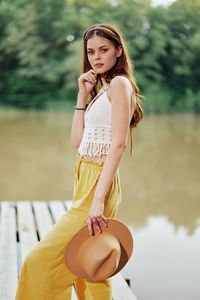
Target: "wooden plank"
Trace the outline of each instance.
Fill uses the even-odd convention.
[[[71,300],[78,300],[78,298],[76,294],[76,292],[74,286],[72,287]]]
[[[0,300],[13,300],[15,296],[16,291],[18,271],[17,268],[17,254],[16,231],[16,225],[15,206],[14,202],[9,201],[9,202],[1,202],[1,227],[0,250]]]
[[[49,206],[53,217],[56,223],[58,221],[65,212],[65,209],[62,202],[58,201],[49,201]]]
[[[47,202],[43,201],[34,201],[33,204],[34,211],[35,213],[35,217],[37,225],[37,228],[39,233],[40,239],[43,238],[46,233],[50,230],[53,225],[53,222],[50,213],[48,209]]]
[[[38,240],[35,227],[34,220],[31,203],[28,201],[20,201],[17,203],[18,213],[18,227],[20,244],[21,252],[21,260],[23,261],[28,252],[34,247]],[[20,264],[21,266],[21,261]]]
[[[67,200],[66,199],[65,204],[68,211],[71,207],[72,205],[72,200]]]
[[[135,296],[132,291],[128,285],[126,281],[121,274],[122,273],[119,273],[112,277],[112,290],[113,295],[112,295],[114,300],[137,300]]]

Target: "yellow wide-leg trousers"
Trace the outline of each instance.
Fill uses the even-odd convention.
[[[63,256],[65,247],[72,237],[86,222],[88,216],[88,212],[90,207],[97,182],[103,167],[102,165],[78,158],[75,166],[74,181],[74,190],[72,206],[51,229],[42,240],[38,242],[36,246],[27,256],[23,264],[18,284],[16,296],[16,300],[70,300],[72,286],[75,285],[77,295],[80,300],[112,300],[112,292],[110,278],[99,282],[92,282],[76,277],[65,265]],[[106,196],[104,214],[107,217],[115,217],[121,200],[121,191],[118,170],[115,176]]]

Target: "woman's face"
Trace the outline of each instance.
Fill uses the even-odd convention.
[[[87,43],[87,57],[92,69],[96,71],[99,74],[103,74],[111,69],[116,63],[117,57],[119,57],[120,56],[122,51],[120,46],[116,49],[112,42],[109,40],[103,37],[99,36],[94,36],[88,40]]]

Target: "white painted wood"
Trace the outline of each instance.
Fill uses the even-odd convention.
[[[8,201],[10,202],[1,202],[1,223],[0,252],[0,300],[13,300],[15,296],[16,291],[18,271],[17,270],[17,254],[16,231],[15,207],[15,206],[14,202]]]
[[[132,291],[128,285],[126,281],[121,274],[122,273],[119,273],[112,277],[112,285],[113,295],[112,295],[114,300],[137,300],[135,296]]]
[[[65,203],[68,211],[71,207],[72,205],[72,200],[66,200]]]
[[[76,292],[74,286],[72,287],[71,300],[78,300],[78,298],[76,294]]]
[[[48,209],[47,202],[43,201],[33,201],[33,207],[35,212],[35,216],[37,225],[37,227],[40,237],[40,239],[43,238],[46,233],[50,230],[53,225],[53,222],[50,214]]]
[[[21,260],[23,261],[25,257],[32,248],[34,247],[38,240],[37,237],[34,221],[32,210],[31,203],[27,201],[20,201],[17,203],[18,213],[18,227],[20,244],[21,252]]]
[[[53,217],[56,223],[59,219],[60,219],[65,212],[65,209],[63,203],[59,201],[49,201],[49,206],[52,213]]]

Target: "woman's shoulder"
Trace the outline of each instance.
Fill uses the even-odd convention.
[[[125,75],[118,75],[116,76],[111,80],[110,85],[111,90],[114,89],[125,89],[130,91],[131,93],[133,89],[132,86],[130,79]]]

